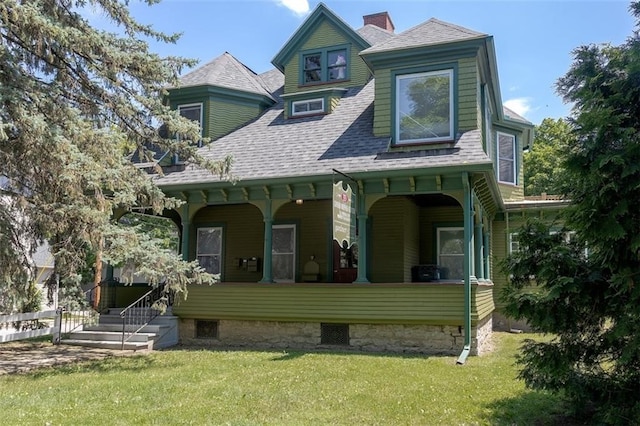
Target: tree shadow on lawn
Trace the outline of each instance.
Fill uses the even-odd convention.
[[[426,354],[414,352],[407,353],[395,352],[368,352],[345,348],[335,347],[327,347],[311,349],[291,348],[270,348],[230,346],[184,345],[177,345],[171,347],[162,349],[162,351],[193,351],[226,352],[269,353],[275,354],[270,361],[287,361],[303,357],[307,355],[313,355],[318,354],[336,356],[362,356],[392,358],[412,359],[447,358],[451,358],[453,366],[456,362],[456,357],[444,354],[440,355]]]
[[[547,426],[578,426],[592,424],[583,419],[579,419],[567,413],[567,405],[560,396],[554,395],[546,392],[526,391],[517,396],[501,399],[485,405],[489,412],[484,416],[484,420],[493,425],[518,425]]]

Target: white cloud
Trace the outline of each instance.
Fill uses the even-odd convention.
[[[531,106],[532,99],[527,97],[523,97],[517,98],[510,99],[502,103],[505,104],[503,105],[515,112],[519,115],[525,117],[528,112],[532,111],[532,104]]]
[[[297,15],[302,16],[308,13],[310,8],[308,0],[276,0],[278,5],[283,6],[287,8]]]

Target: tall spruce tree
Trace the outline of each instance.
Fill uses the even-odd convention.
[[[178,35],[166,35],[136,21],[128,11],[128,0],[0,0],[0,176],[3,181],[0,192],[0,311],[13,309],[24,301],[29,287],[30,255],[39,242],[48,241],[55,259],[56,270],[70,285],[77,284],[89,252],[98,253],[102,259],[116,264],[133,263],[156,285],[162,282],[176,290],[183,290],[188,283],[213,281],[196,263],[184,263],[177,255],[157,246],[149,236],[136,231],[136,227],[119,227],[113,219],[115,211],[143,207],[157,213],[179,206],[179,201],[165,197],[149,175],[135,167],[123,154],[122,146],[134,147],[142,158],[151,158],[146,146],[152,144],[224,176],[231,162],[207,162],[198,154],[193,141],[200,139],[200,129],[163,104],[164,87],[175,84],[183,67],[194,65],[193,61],[177,57],[161,57],[150,51],[147,40],[174,43]],[[93,28],[81,12],[88,9],[106,16],[116,30],[109,32]],[[167,132],[158,132],[161,124]],[[149,6],[158,1],[146,0]]]
[[[557,88],[566,101],[573,103],[571,125],[576,139],[567,151],[564,166],[568,175],[563,191],[572,202],[565,215],[567,228],[576,232],[576,238],[568,244],[560,233],[549,233],[547,228],[539,224],[531,224],[519,233],[521,250],[509,260],[507,268],[512,275],[511,283],[506,293],[509,314],[527,320],[534,328],[555,335],[549,343],[526,342],[519,362],[523,365],[521,376],[532,388],[551,390],[566,395],[578,411],[591,411],[598,423],[625,424],[640,424],[640,274],[640,103],[640,3],[634,2],[629,9],[637,19],[636,31],[621,46],[603,45],[581,46],[574,51],[574,62],[566,75],[559,80]],[[536,292],[525,291],[533,276],[538,286]]]

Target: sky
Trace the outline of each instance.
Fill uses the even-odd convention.
[[[572,50],[582,45],[608,43],[619,45],[631,35],[635,25],[634,19],[628,11],[630,2],[619,0],[583,1],[571,0],[492,0],[486,1],[438,0],[323,0],[324,4],[354,29],[362,27],[364,15],[388,11],[397,34],[419,24],[432,17],[493,36],[503,103],[533,123],[538,125],[545,117],[560,118],[571,114],[571,105],[565,104],[555,91],[555,82],[568,71],[572,62]],[[255,72],[260,74],[274,67],[270,62],[320,2],[316,0],[163,0],[158,4],[149,6],[144,2],[131,1],[130,6],[131,13],[141,22],[167,33],[183,33],[175,45],[151,44],[151,50],[163,56],[174,55],[197,59],[202,65],[227,51]],[[89,18],[98,26],[108,25],[98,13]]]

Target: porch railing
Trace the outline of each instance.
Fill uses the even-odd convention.
[[[138,333],[154,319],[163,313],[166,308],[172,306],[173,302],[173,297],[171,292],[165,292],[164,285],[160,285],[152,289],[143,295],[120,312],[120,316],[122,320],[122,332],[121,349],[124,351],[125,343]]]

